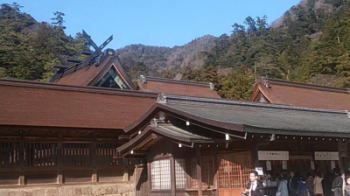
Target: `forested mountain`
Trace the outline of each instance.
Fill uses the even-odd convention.
[[[132,73],[139,73],[146,72],[157,74],[154,69],[155,67],[162,71],[161,75],[167,77],[175,77],[188,80],[205,81],[210,81],[215,83],[218,91],[224,98],[247,99],[250,94],[251,86],[254,82],[254,77],[259,76],[304,82],[337,87],[350,87],[350,9],[349,2],[345,0],[302,0],[299,4],[294,6],[271,25],[267,24],[265,17],[247,17],[243,24],[234,24],[230,35],[225,34],[211,41],[210,46],[205,49],[199,48],[195,51],[198,63],[194,67],[192,61],[187,61],[187,66],[180,60],[176,63],[167,61],[168,54],[172,52],[172,48],[158,48],[158,52],[152,52],[152,47],[139,45],[132,48],[124,48],[119,51],[127,50],[127,54],[133,54],[133,61],[138,63],[130,69]],[[148,49],[149,53],[145,54]]]
[[[208,79],[208,74],[212,73],[211,77],[216,84],[221,95],[227,98],[247,99],[247,91],[254,81],[254,76],[265,76],[271,78],[279,78],[284,79],[337,87],[350,87],[350,9],[349,2],[345,0],[303,0],[300,4],[293,7],[271,26],[266,23],[266,18],[262,17],[247,17],[244,24],[234,24],[232,34],[219,37],[213,50],[206,54],[206,62],[201,70],[185,70],[184,78],[198,80],[203,80]],[[218,77],[222,68],[227,68],[232,71],[225,74],[227,75]]]
[[[180,70],[186,67],[201,68],[205,62],[206,57],[205,52],[211,51],[215,45],[215,36],[207,35],[196,39],[182,46],[168,47],[162,47],[148,46],[140,44],[127,46],[116,51],[122,63],[126,68],[130,70],[130,74],[135,77],[141,74],[156,76],[163,75],[166,73],[174,73],[174,71]],[[169,74],[172,76],[174,74]]]
[[[64,64],[66,59],[69,57],[78,56],[80,51],[86,48],[85,43],[81,35],[78,34],[75,38],[68,36],[64,33],[63,18],[64,14],[60,12],[54,13],[51,24],[44,22],[38,22],[28,14],[21,12],[21,6],[15,3],[13,4],[2,4],[0,10],[0,77],[8,77],[33,80],[47,80],[56,70],[52,67],[57,64]]]
[[[255,76],[262,76],[339,87],[350,87],[350,0],[302,0],[299,4],[294,6],[269,26],[265,17],[247,17],[243,24],[233,24],[231,35],[224,34],[219,37],[207,36],[198,38],[187,44],[171,48],[140,45],[132,45],[116,50],[122,63],[134,78],[140,74],[199,81],[209,81],[214,82],[219,93],[225,98],[248,99]],[[53,72],[53,65],[64,62],[68,56],[78,56],[80,51],[86,47],[83,40],[79,34],[74,38],[64,34],[63,13],[57,12],[51,24],[36,21],[28,14],[20,12],[20,6],[16,4],[11,5],[3,4],[0,10],[0,72],[3,76],[37,80],[46,80]]]

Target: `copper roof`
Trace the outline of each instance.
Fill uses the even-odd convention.
[[[179,116],[178,118],[207,125],[212,127],[221,128],[228,131],[249,132],[256,133],[296,135],[317,136],[334,137],[332,136],[346,137],[350,138],[350,113],[344,110],[331,110],[272,104],[249,102],[234,101],[230,100],[179,96],[169,95],[159,95],[163,97],[158,98],[158,103],[150,110],[157,111],[161,111],[165,113],[175,114]],[[147,123],[148,121],[137,120],[137,122],[124,131],[131,133],[138,129],[142,123]],[[156,115],[149,111],[147,115]],[[149,119],[149,116],[143,116],[144,119]]]
[[[140,118],[142,114],[149,110],[156,100],[157,94],[134,91],[121,90],[93,87],[81,87],[38,82],[15,80],[0,80],[0,125],[40,126],[66,127],[85,128],[118,129],[122,129],[130,125],[135,119]]]
[[[241,140],[247,140],[249,134],[249,138],[254,138],[254,134],[261,134],[259,138],[263,140],[274,141],[276,138],[281,140],[298,137],[302,140],[304,139],[323,142],[343,140],[350,138],[350,112],[342,110],[331,110],[291,106],[251,102],[234,101],[230,100],[169,95],[160,94],[157,103],[150,110],[131,126],[123,131],[129,134],[130,138],[128,142],[117,148],[118,151],[124,155],[134,150],[141,152],[161,138],[178,143],[185,144],[189,147],[193,147],[195,143],[208,143],[212,142],[219,143],[227,142],[226,136]]]
[[[91,65],[87,65],[83,64],[76,67],[71,67],[62,73],[56,73],[55,76],[50,81],[59,84],[73,85],[82,86],[87,86],[94,85],[113,65],[118,73],[126,84],[130,89],[135,89],[133,84],[123,68],[120,63],[117,57],[107,57],[99,66]]]
[[[221,98],[213,88],[213,86],[211,83],[197,82],[179,80],[175,80],[155,77],[147,77],[141,76],[139,82],[139,87],[141,91],[151,92],[164,93],[174,94],[178,95],[191,96],[203,97],[214,98]]]
[[[350,93],[349,89],[340,88],[336,88],[314,85],[280,80],[272,79],[259,78],[256,83],[254,89],[253,93],[251,97],[251,101],[259,101],[259,97],[263,97],[268,103],[291,105],[304,107],[319,108],[327,109],[350,110]]]

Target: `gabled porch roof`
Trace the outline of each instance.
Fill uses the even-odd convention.
[[[172,140],[172,141],[181,143],[188,146],[194,143],[198,144],[199,143],[214,143],[214,140],[211,138],[187,131],[183,129],[168,123],[162,123],[155,126],[148,126],[141,132],[125,144],[119,147],[118,150],[121,154],[127,153],[131,150],[137,150],[148,146],[152,144],[162,137]]]
[[[154,134],[161,137],[165,137],[182,142],[186,140],[186,136],[190,135],[195,138],[206,137],[205,139],[201,138],[198,143],[209,141],[214,142],[221,138],[223,142],[227,134],[232,137],[246,140],[247,134],[258,134],[296,136],[324,137],[341,138],[350,138],[350,115],[347,111],[314,109],[308,108],[289,106],[247,102],[234,101],[193,97],[188,97],[169,95],[160,95],[157,102],[149,112],[148,112],[132,126],[124,131],[128,133],[132,139],[119,149],[122,149],[126,146],[130,146],[138,142],[136,140],[143,140],[141,136],[134,137],[136,132],[140,131],[144,132],[144,126],[148,131],[152,130]],[[153,125],[153,127],[149,127],[150,121],[159,120],[169,121],[168,118],[177,118],[179,123],[171,125]],[[208,132],[218,134],[222,134],[220,138],[208,135]],[[199,130],[188,125],[194,125],[203,129]],[[182,139],[176,138],[177,134]]]
[[[329,110],[290,106],[250,102],[233,101],[229,100],[179,96],[173,95],[163,95],[159,96],[156,104],[143,116],[134,124],[130,127],[125,129],[126,132],[132,132],[136,129],[139,129],[146,119],[150,120],[157,111],[161,111],[175,115],[182,119],[192,121],[196,121],[205,125],[231,131],[248,132],[259,129],[268,133],[277,133],[282,130],[290,135],[301,134],[299,133],[321,136],[328,134],[334,136],[340,135],[350,137],[350,121],[349,112],[344,110]]]

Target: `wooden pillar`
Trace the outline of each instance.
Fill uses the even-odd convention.
[[[171,180],[171,195],[174,196],[176,195],[176,183],[175,168],[175,160],[173,156],[171,156],[170,160],[170,164],[171,174],[170,172]]]
[[[57,182],[55,183],[59,184],[63,184],[63,170],[62,172],[63,164],[63,146],[62,142],[59,142],[57,145]]]
[[[124,166],[123,181],[127,182],[128,180],[129,182],[129,166],[127,165],[128,166]]]
[[[217,191],[218,187],[218,159],[217,152],[215,152],[213,153],[214,159],[214,168],[213,166],[214,172],[213,170],[214,174],[214,180],[213,184]]]
[[[342,142],[338,142],[338,146],[339,160],[339,167],[341,175],[343,179],[343,193],[344,195],[346,183],[345,174],[346,176],[345,171],[346,173],[345,168],[346,170],[344,163],[345,159],[347,155],[346,156],[347,150],[347,143]]]
[[[18,185],[21,185],[19,186],[25,185],[25,176],[21,173],[18,180]]]
[[[135,176],[134,180],[135,188],[135,192],[137,196],[141,194],[148,194],[143,192],[141,191],[146,191],[143,188],[142,181],[144,180],[144,176],[142,175],[144,171],[145,170],[147,169],[145,164],[141,163],[142,164],[136,164],[135,167]]]
[[[59,184],[63,184],[63,172],[61,171],[62,172],[58,172],[57,176],[57,180],[56,183]]]
[[[19,154],[19,158],[20,174],[18,180],[18,185],[23,186],[21,185],[25,185],[25,177],[24,173],[25,161],[26,160],[24,156],[25,156],[25,151],[24,136],[24,132],[22,131],[20,131],[20,143],[18,145]],[[11,150],[13,150],[12,148]]]
[[[151,164],[148,160],[149,159],[145,159],[147,160],[147,166],[146,165],[147,169],[147,177],[148,189],[148,193],[149,195],[152,191],[152,186],[151,171],[152,173],[151,168]]]
[[[91,179],[92,183],[97,183],[98,181],[98,176],[97,169],[93,169]]]
[[[90,147],[91,155],[91,163],[92,169],[91,182],[93,183],[97,183],[98,181],[98,176],[97,167],[96,158],[97,152],[96,154],[97,143],[95,142],[93,142]]]
[[[219,189],[218,176],[219,166],[218,162],[219,164],[218,157],[218,150],[216,149],[213,155],[214,155],[214,187],[216,188],[215,195],[215,196],[219,196]]]
[[[251,156],[253,165],[252,166],[253,168],[251,169],[255,169],[256,167],[260,167],[258,156],[258,146],[255,144],[254,143],[251,147],[252,151],[251,149]]]
[[[198,191],[198,196],[202,196],[203,195],[202,186],[202,182],[201,165],[201,152],[199,147],[197,147],[196,150],[196,167],[197,175]]]

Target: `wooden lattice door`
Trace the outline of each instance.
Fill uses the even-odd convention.
[[[217,177],[218,184],[218,188],[219,196],[224,196],[239,195],[244,189],[249,180],[249,174],[253,169],[252,165],[252,161],[250,152],[234,152],[236,153],[218,154],[218,179]]]

